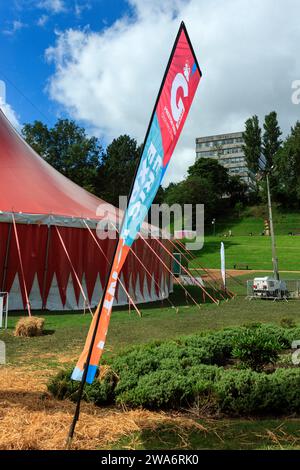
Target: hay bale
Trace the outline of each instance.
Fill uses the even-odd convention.
[[[44,318],[34,317],[27,317],[25,318],[21,318],[16,325],[14,333],[14,336],[25,337],[30,337],[41,336],[43,333],[43,329],[45,320]]]

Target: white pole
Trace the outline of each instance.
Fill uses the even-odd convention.
[[[267,172],[266,175],[267,191],[268,201],[269,219],[270,223],[270,227],[272,246],[272,258],[274,277],[276,280],[280,280],[279,279],[278,260],[276,252],[276,248],[275,237],[273,221],[272,213],[271,196],[270,192],[269,177]]]
[[[221,274],[223,282],[224,288],[226,291],[226,273],[225,256],[225,249],[224,244],[225,243],[221,242],[220,254],[221,258]]]
[[[0,328],[2,328],[3,322],[3,297],[1,294],[0,299]]]
[[[7,329],[8,323],[8,304],[9,298],[9,294],[7,291],[6,296],[6,314],[5,325],[5,329]]]

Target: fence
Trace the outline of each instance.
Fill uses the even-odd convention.
[[[3,319],[5,316],[5,328],[7,328],[8,314],[8,304],[9,294],[6,292],[0,292],[0,328],[4,327],[3,326]]]
[[[294,299],[300,299],[300,280],[296,280],[288,279],[289,280],[284,280],[288,292],[287,297],[287,298]],[[247,297],[253,297],[254,293],[253,284],[253,280],[247,280]]]

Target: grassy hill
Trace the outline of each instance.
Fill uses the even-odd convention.
[[[216,219],[216,235],[222,235],[231,230],[234,236],[245,236],[252,232],[255,235],[260,235],[264,229],[264,220],[268,218],[267,206],[257,206],[244,209],[239,216],[236,214],[222,218]],[[275,206],[273,209],[273,221],[276,235],[287,235],[291,232],[295,234],[298,233],[300,236],[300,212],[283,211]],[[208,236],[213,234],[213,226],[206,231]]]
[[[216,220],[216,235],[212,236],[212,229],[206,230],[204,248],[198,252],[194,253],[201,264],[206,267],[213,268],[220,268],[220,241],[224,242],[226,253],[226,264],[228,269],[233,269],[235,264],[245,264],[249,266],[249,269],[260,270],[272,270],[271,237],[261,235],[264,229],[264,221],[267,217],[267,212],[265,206],[260,206],[245,209],[240,217],[236,216],[232,216],[225,219]],[[283,212],[276,208],[273,212],[275,236],[276,235],[277,254],[279,261],[279,269],[287,271],[300,271],[300,212]],[[232,236],[228,237],[229,230],[231,230]],[[287,235],[291,232],[293,235]]]
[[[220,242],[224,241],[226,256],[226,268],[233,269],[235,264],[244,264],[248,265],[249,269],[260,270],[272,270],[271,238],[259,236],[233,236],[230,238],[225,238],[217,236],[205,237],[205,241],[203,249],[196,253],[198,261],[205,267],[210,268],[220,268]],[[279,261],[279,269],[286,271],[300,271],[300,237],[296,236],[285,236],[281,235],[276,237],[277,250],[277,254]],[[197,261],[194,262],[195,266],[197,266]]]

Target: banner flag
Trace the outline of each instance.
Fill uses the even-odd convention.
[[[131,246],[137,235],[151,205],[163,178],[185,122],[197,88],[202,75],[183,21],[179,29],[165,73],[148,128],[134,182],[125,214],[107,285],[100,303],[97,308],[91,324],[84,348],[72,375],[73,380],[82,380],[85,364],[89,362],[86,380],[87,384],[93,382],[105,344],[118,278]],[[91,352],[90,347],[94,340],[93,347]]]
[[[226,288],[226,275],[225,258],[225,249],[224,244],[225,243],[221,242],[220,254],[221,260],[221,274],[223,282],[224,288],[225,290]]]

